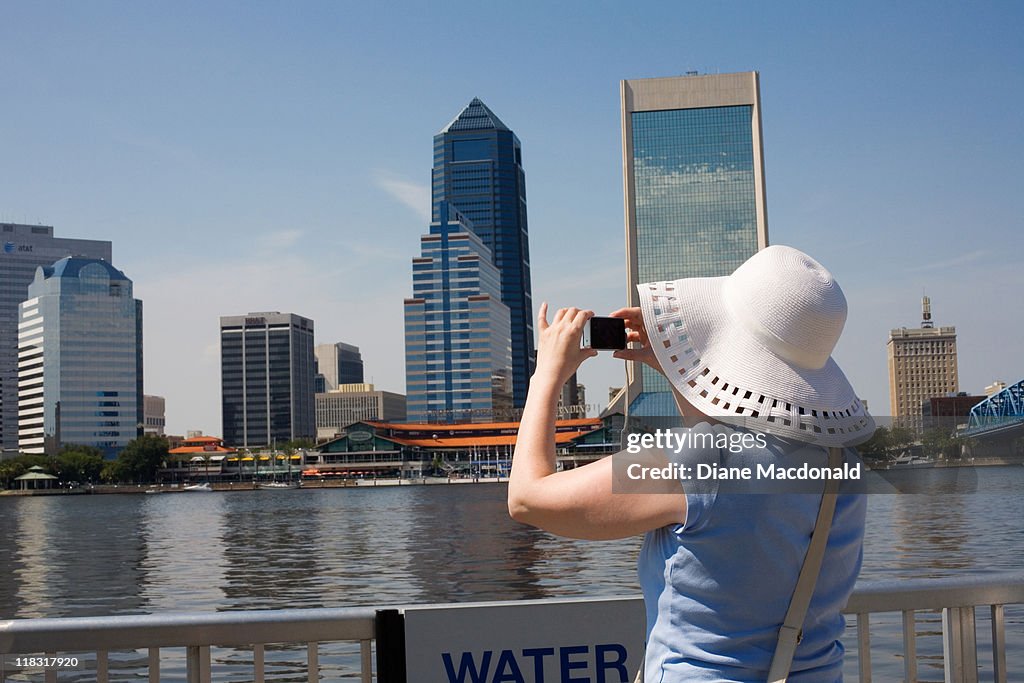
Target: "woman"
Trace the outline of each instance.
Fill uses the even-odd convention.
[[[544,303],[538,315],[539,336],[537,365],[522,418],[508,491],[511,517],[560,535],[591,539],[611,539],[646,533],[638,568],[647,610],[646,681],[764,681],[816,521],[821,494],[782,494],[765,483],[680,479],[661,495],[615,485],[623,469],[613,465],[623,453],[576,469],[556,473],[554,431],[556,402],[562,385],[595,350],[580,347],[581,331],[593,312],[561,308],[549,324]],[[829,272],[805,253],[777,245],[757,253],[728,277],[687,279],[638,285],[641,307],[621,309],[611,315],[624,318],[633,348],[616,352],[615,357],[644,362],[667,377],[690,433],[730,438],[737,431],[758,436],[738,449],[719,447],[724,441],[700,440],[701,445],[647,454],[665,461],[745,467],[791,464],[797,460],[824,466],[828,447],[858,443],[871,436],[875,425],[831,355],[846,320],[846,298]],[[824,558],[788,679],[794,683],[842,680],[841,613],[860,569],[865,506],[863,495],[839,495]]]

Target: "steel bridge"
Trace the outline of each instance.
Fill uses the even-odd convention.
[[[964,432],[965,436],[975,437],[1020,429],[1024,424],[1024,378],[1015,384],[1007,387],[974,406],[970,412],[970,419],[968,427]]]

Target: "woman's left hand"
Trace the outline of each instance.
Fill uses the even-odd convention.
[[[594,315],[592,311],[579,309],[574,307],[558,309],[550,325],[547,320],[547,302],[543,302],[538,315],[539,336],[537,354],[537,364],[534,377],[552,380],[559,388],[567,381],[582,363],[586,359],[597,355],[597,350],[580,347],[583,329],[587,321]]]

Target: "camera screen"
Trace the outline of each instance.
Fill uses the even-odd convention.
[[[588,322],[587,346],[594,349],[614,350],[626,348],[626,338],[624,320],[620,318],[602,317],[593,317]]]

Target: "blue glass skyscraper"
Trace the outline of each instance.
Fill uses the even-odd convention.
[[[413,297],[404,301],[405,323],[407,415],[410,422],[490,421],[503,418],[511,408],[511,360],[509,310],[500,300],[500,276],[488,250],[468,219],[446,202],[441,202],[437,208],[442,219],[432,222],[428,234],[421,236],[421,256],[413,259]]]
[[[514,408],[521,408],[525,403],[529,380],[534,366],[534,334],[525,183],[520,142],[514,133],[479,99],[474,98],[462,112],[434,137],[432,184],[433,221],[442,221],[441,203],[449,203],[471,222],[472,228],[491,253],[501,277],[501,302],[507,306],[511,315],[512,401]]]
[[[693,277],[725,276],[768,243],[758,73],[744,73],[630,80],[621,82],[628,291],[629,306],[638,306],[637,283]],[[668,381],[649,367],[630,362],[627,372],[630,381],[609,408],[628,411],[635,416],[675,416],[676,408]]]

